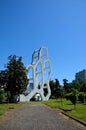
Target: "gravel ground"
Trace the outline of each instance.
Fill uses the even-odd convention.
[[[86,130],[86,127],[85,127],[82,125],[61,114],[59,110],[53,109],[43,104],[24,104],[19,107],[13,110],[12,110],[3,116],[0,120],[0,130]]]

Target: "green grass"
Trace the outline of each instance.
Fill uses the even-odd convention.
[[[76,110],[72,110],[71,112],[68,112],[69,114],[78,118],[86,122],[86,104],[77,104],[76,106]]]
[[[62,104],[60,99],[58,100],[54,100],[44,101],[44,104],[48,105],[54,108],[59,108],[64,109],[64,111],[73,116],[78,118],[79,119],[80,119],[86,122],[86,104],[77,103],[76,106],[76,110],[74,110],[74,106],[71,102],[64,99]]]
[[[5,111],[9,109],[13,109],[16,108],[17,104],[15,103],[10,103],[6,104],[0,104],[0,116],[4,114]]]

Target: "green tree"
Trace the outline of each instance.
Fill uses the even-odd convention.
[[[18,95],[26,90],[26,89],[28,82],[26,71],[26,67],[25,69],[24,65],[22,61],[22,58],[20,57],[15,56],[17,55],[12,55],[8,57],[8,61],[9,60],[6,66],[6,88],[8,93],[10,93],[10,99],[8,100],[13,101],[13,97],[16,95]]]
[[[86,79],[85,81],[81,81],[80,83],[81,87],[80,88],[80,92],[82,92],[86,93]]]
[[[50,83],[51,93],[51,98],[55,98],[56,96],[56,91],[55,82],[52,80],[50,80],[49,85]]]
[[[6,81],[6,71],[4,70],[2,71],[0,71],[0,86],[3,86],[4,88]]]
[[[74,107],[74,109],[76,109],[77,97],[77,90],[74,89],[73,88],[71,93],[67,93],[66,95],[66,99],[71,101],[73,103]]]
[[[70,91],[70,87],[67,79],[63,79],[63,86],[65,93],[69,93]]]
[[[60,84],[58,79],[55,79],[55,81],[51,80],[50,82],[51,94],[51,98],[56,98],[54,99],[59,98],[61,97]]]
[[[62,104],[63,92],[64,94],[63,90],[64,91],[62,86],[60,84],[58,79],[55,79],[55,85],[57,89],[56,90],[57,94],[56,92],[57,96],[57,98],[61,98],[61,102]]]
[[[80,101],[82,103],[86,102],[85,101],[85,96],[84,92],[79,92],[78,97],[78,101]]]
[[[74,82],[73,82],[69,84],[70,86],[70,90],[72,91],[74,89],[78,91],[80,91],[81,86],[80,83]]]
[[[58,89],[60,86],[59,80],[57,79],[55,79],[55,84]]]

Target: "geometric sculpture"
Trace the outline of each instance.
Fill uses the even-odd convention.
[[[27,88],[27,90],[23,93],[25,94],[21,94],[20,97],[20,101],[30,101],[33,96],[37,99],[35,100],[48,100],[51,94],[51,92],[49,84],[51,72],[51,65],[48,55],[48,51],[46,47],[42,47],[38,50],[35,50],[32,55],[32,59],[31,64],[26,67],[27,71],[27,74],[29,81]]]

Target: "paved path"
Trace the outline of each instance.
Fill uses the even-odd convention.
[[[3,117],[7,119],[1,121],[0,124],[0,130],[85,130],[86,127],[83,126],[74,121],[63,115],[58,111],[60,110],[56,110],[46,106],[42,104],[24,104],[22,105],[16,109],[12,110],[11,111],[10,113],[9,111],[6,117]]]

